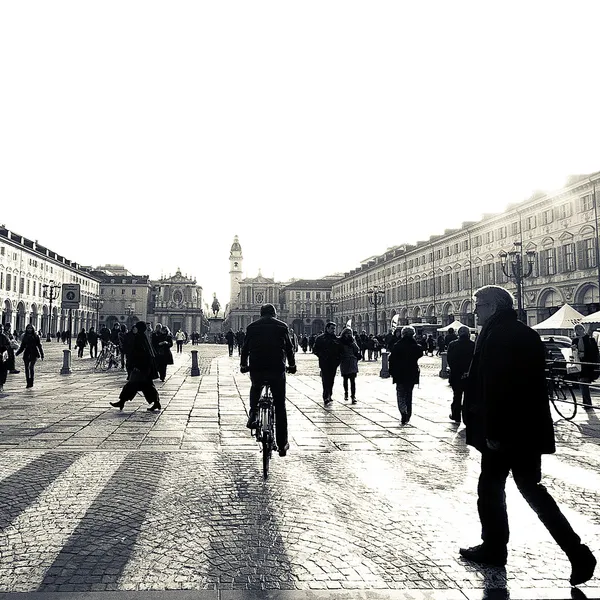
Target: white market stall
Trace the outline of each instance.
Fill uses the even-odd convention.
[[[455,333],[457,333],[459,328],[462,327],[469,327],[457,320],[453,321],[453,322],[446,326],[441,328],[438,328],[437,331],[443,333],[447,333],[451,327],[452,328],[453,328]],[[473,328],[469,328],[470,330],[474,330]]]
[[[584,319],[584,315],[580,313],[569,305],[565,304],[556,312],[547,319],[531,327],[540,333],[560,335],[572,335],[574,327]]]

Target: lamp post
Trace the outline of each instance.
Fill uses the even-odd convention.
[[[50,280],[48,284],[42,284],[43,292],[43,297],[49,300],[48,328],[47,333],[46,342],[51,342],[52,308],[52,303],[56,298],[57,300],[60,288],[60,284],[55,283],[54,280]]]
[[[96,329],[98,332],[99,328],[99,311],[103,306],[104,302],[101,298],[101,297],[97,295],[95,296],[90,297],[90,302],[93,308],[95,309],[96,313]]]
[[[499,254],[501,261],[502,270],[507,277],[515,280],[517,291],[518,317],[523,323],[527,320],[523,310],[523,280],[532,275],[536,252],[532,250],[526,252],[527,264],[525,268],[523,264],[522,247],[522,242],[514,242],[514,248],[509,252],[501,251]]]
[[[380,289],[376,284],[372,288],[367,291],[367,295],[369,304],[374,307],[374,335],[377,336],[378,332],[378,308],[383,304],[384,300],[384,290]]]
[[[329,305],[330,307],[330,313],[331,321],[336,322],[335,318],[337,311],[338,306],[338,302],[336,301],[330,301]]]

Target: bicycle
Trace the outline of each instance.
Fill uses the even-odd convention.
[[[566,370],[566,368],[561,367],[560,363],[555,366],[552,362],[547,364],[548,370],[547,369],[548,396],[555,410],[561,418],[570,421],[574,419],[577,413],[577,401],[571,384],[565,380],[563,375],[553,372],[553,366],[561,370]]]
[[[263,382],[264,389],[257,406],[257,427],[252,435],[256,437],[257,442],[261,444],[263,469],[263,477],[265,481],[268,478],[269,466],[273,451],[279,450],[276,443],[276,427],[275,412],[273,398],[270,392],[270,387],[269,382]],[[290,371],[290,367],[286,367],[286,373],[296,373],[295,367]]]
[[[113,367],[118,369],[119,365],[119,360],[116,353],[116,346],[111,342],[107,342],[98,357],[95,365],[95,369],[98,370],[106,371]]]

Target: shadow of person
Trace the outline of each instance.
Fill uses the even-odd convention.
[[[482,593],[481,600],[510,600],[510,593],[507,587],[507,582],[506,569],[503,567],[488,567],[472,563],[473,569],[482,574],[484,587]]]
[[[586,600],[589,598],[588,597],[584,592],[577,588],[572,588],[571,591],[571,599],[574,600]]]

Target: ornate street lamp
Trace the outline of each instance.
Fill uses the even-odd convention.
[[[43,292],[43,297],[49,300],[48,328],[47,333],[46,341],[51,342],[52,317],[52,301],[58,298],[59,291],[61,286],[53,280],[50,280],[48,284],[42,284]]]
[[[367,291],[368,299],[369,304],[374,307],[374,335],[376,336],[378,333],[378,309],[384,302],[384,290],[378,288],[380,287],[376,285]]]
[[[514,249],[508,252],[502,251],[499,254],[501,261],[501,266],[504,273],[509,279],[514,279],[516,284],[517,290],[518,317],[522,322],[526,322],[526,316],[523,310],[523,283],[524,279],[532,275],[536,252],[530,249],[526,253],[526,267],[523,263],[522,246],[522,242],[514,242]]]
[[[99,312],[102,307],[104,303],[103,298],[102,300],[100,296],[96,295],[90,297],[90,302],[92,306],[96,312],[96,331],[100,330],[99,329]]]

